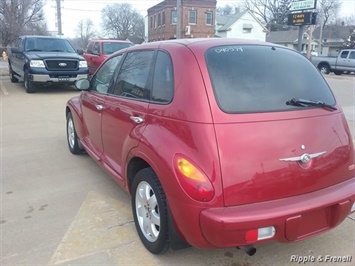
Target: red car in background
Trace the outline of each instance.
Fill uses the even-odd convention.
[[[238,39],[184,39],[149,43],[119,51],[108,58],[90,80],[80,80],[75,84],[82,93],[68,101],[66,108],[67,138],[70,151],[75,155],[85,151],[131,195],[133,216],[139,237],[149,251],[156,254],[181,247],[184,243],[201,248],[243,247],[251,255],[255,253],[254,244],[271,241],[292,242],[303,240],[329,230],[340,224],[349,214],[355,211],[355,170],[353,141],[343,112],[324,78],[312,63],[296,51],[272,44]]]
[[[134,45],[133,43],[129,41],[117,40],[93,40],[91,41],[90,41],[83,55],[87,62],[90,76],[91,74],[92,76],[95,72],[108,56],[115,52],[120,50]]]

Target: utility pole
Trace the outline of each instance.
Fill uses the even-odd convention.
[[[302,50],[303,34],[303,25],[301,25],[299,26],[298,41],[298,49],[297,49],[300,53]]]
[[[182,9],[181,4],[182,6],[182,0],[177,0],[177,16],[176,33],[176,39],[180,39],[181,37],[181,13]]]
[[[61,36],[63,35],[62,30],[61,14],[61,0],[56,0],[57,6],[57,17],[58,31],[58,35]]]
[[[318,55],[319,57],[322,53],[322,43],[323,27],[324,19],[323,14],[324,16],[323,11],[323,9],[320,9],[322,10],[318,13],[321,15],[320,30],[319,40],[318,51]]]

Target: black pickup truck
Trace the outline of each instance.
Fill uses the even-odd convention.
[[[8,59],[10,78],[12,82],[24,81],[26,92],[30,93],[34,92],[37,85],[49,85],[62,83],[67,84],[74,84],[76,80],[88,77],[88,69],[86,60],[80,55],[84,52],[81,50],[75,50],[68,40],[60,38],[45,36],[21,36],[17,41],[15,47],[10,48]]]

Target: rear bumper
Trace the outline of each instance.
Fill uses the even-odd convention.
[[[351,179],[331,187],[310,193],[298,196],[277,200],[233,207],[204,209],[200,214],[200,221],[201,233],[210,244],[216,247],[231,247],[247,245],[264,242],[271,241],[292,242],[302,240],[329,230],[340,224],[347,216],[350,212],[351,208],[355,201],[355,177]],[[255,229],[272,226],[276,229],[275,235],[271,239],[246,242],[245,237],[247,231]]]

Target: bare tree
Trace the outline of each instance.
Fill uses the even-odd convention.
[[[87,45],[88,45],[89,41],[95,37],[96,36],[95,32],[93,28],[94,26],[93,22],[90,18],[88,19],[79,21],[77,28],[77,37],[80,38],[80,48],[81,46],[84,50]]]
[[[221,7],[217,7],[216,12],[219,15],[225,16],[226,15],[231,15],[238,12],[240,9],[241,8],[237,5],[227,4],[225,6]]]
[[[144,19],[142,15],[132,7],[132,5],[125,3],[121,4],[114,4],[106,6],[102,11],[102,15],[103,27],[108,34],[115,38],[124,40],[131,36],[140,37],[144,37]]]
[[[355,26],[355,15],[349,15],[351,16],[340,17],[336,19],[335,24],[335,25],[350,26]]]
[[[272,31],[287,28],[287,18],[289,13],[290,5],[293,0],[243,0],[243,7],[248,10],[255,14],[262,22],[266,24],[268,29]]]
[[[329,24],[331,23],[335,23],[338,17],[339,12],[341,8],[342,3],[338,0],[318,0],[317,3],[317,8],[319,11],[318,17],[317,19],[321,27],[324,28]]]
[[[46,34],[47,28],[43,12],[44,0],[0,0],[0,36],[2,41],[2,45],[5,46],[15,41],[20,35],[25,34]]]
[[[343,44],[343,48],[350,49],[355,49],[355,29],[350,29],[349,35],[348,39],[345,40]]]

